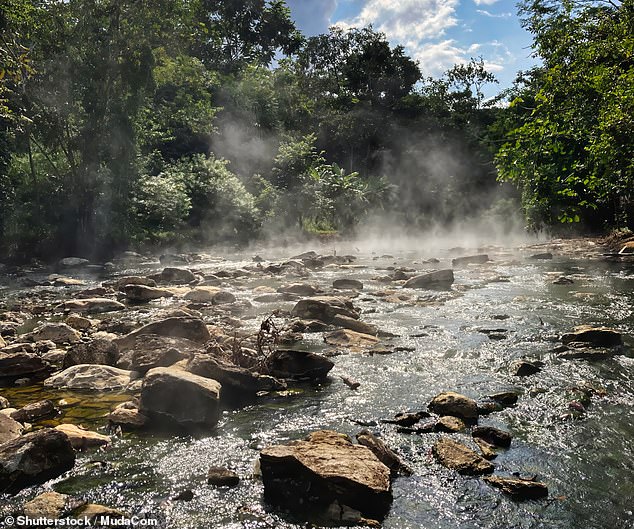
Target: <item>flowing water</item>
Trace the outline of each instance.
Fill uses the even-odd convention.
[[[47,488],[158,520],[161,527],[239,529],[308,527],[302,522],[268,508],[262,501],[263,486],[253,471],[261,447],[303,437],[312,430],[328,428],[353,435],[361,429],[353,420],[378,422],[373,429],[414,468],[414,476],[397,478],[393,483],[394,503],[383,525],[386,529],[423,528],[499,528],[624,529],[634,527],[634,360],[629,353],[594,362],[558,359],[553,351],[561,334],[580,324],[606,325],[621,330],[629,347],[634,336],[634,261],[606,262],[596,251],[584,251],[546,261],[526,259],[532,250],[488,249],[492,262],[455,269],[456,281],[450,290],[407,290],[414,299],[397,303],[376,294],[389,289],[401,293],[400,287],[371,280],[393,266],[420,270],[450,267],[451,251],[435,252],[441,264],[424,264],[418,252],[400,252],[393,257],[359,253],[353,267],[323,267],[304,280],[329,290],[335,278],[359,278],[366,288],[352,301],[362,312],[361,318],[399,336],[394,343],[405,348],[387,356],[350,353],[334,356],[335,366],[327,383],[294,386],[292,391],[266,396],[249,406],[224,411],[216,432],[195,438],[126,433],[116,438],[109,450],[81,453],[73,470],[55,481],[0,499],[8,512]],[[379,420],[407,410],[423,410],[436,393],[453,390],[476,399],[508,389],[522,393],[516,405],[482,418],[479,423],[497,426],[514,434],[512,445],[494,460],[497,474],[535,476],[550,487],[548,500],[515,502],[477,478],[461,476],[436,464],[429,450],[440,434],[406,435]],[[126,395],[94,396],[45,391],[36,387],[0,390],[15,406],[46,397],[82,400],[66,410],[60,420],[103,429],[106,412]],[[241,300],[252,300],[254,286],[288,284],[289,279],[254,274],[222,284]],[[206,470],[216,464],[234,469],[243,479],[235,489],[216,489],[206,484]],[[509,374],[511,362],[525,356],[542,360],[546,366],[536,375],[520,378]],[[243,325],[255,330],[262,318],[276,308],[291,309],[290,303],[255,303]],[[194,265],[206,273],[254,265],[237,258]],[[572,413],[568,403],[578,398],[580,388],[591,396],[584,413]],[[315,351],[325,350],[321,334],[306,334],[305,345]],[[188,502],[169,499],[185,489],[192,489],[195,498]],[[26,293],[13,287],[5,290],[6,303]],[[361,383],[353,392],[338,377],[347,375]],[[552,281],[562,274],[574,279],[574,285],[555,285]],[[505,329],[499,339],[490,339],[482,330]],[[451,435],[470,444],[468,433]],[[165,300],[149,306],[166,306]]]

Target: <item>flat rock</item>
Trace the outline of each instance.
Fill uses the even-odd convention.
[[[402,286],[405,288],[425,288],[437,286],[447,286],[453,284],[454,280],[454,275],[452,269],[445,269],[422,274],[411,278]]]
[[[333,288],[343,290],[362,290],[364,286],[362,282],[355,279],[343,278],[341,279],[337,279],[333,281]]]
[[[596,347],[617,347],[623,345],[622,335],[616,330],[604,327],[581,326],[576,328],[571,332],[563,335],[560,340],[565,344],[568,344],[572,342],[583,343]]]
[[[319,354],[304,351],[277,349],[268,358],[266,362],[266,368],[271,375],[278,378],[319,380],[325,378],[335,364],[329,359]]]
[[[323,296],[299,300],[292,310],[291,315],[300,319],[319,320],[330,324],[335,315],[342,315],[355,319],[359,319],[359,314],[355,309],[351,301],[344,298]]]
[[[0,492],[13,494],[28,486],[42,483],[58,476],[71,469],[75,462],[75,452],[67,436],[62,432],[52,429],[42,429],[22,436],[18,438],[0,445]]]
[[[260,454],[260,464],[264,486],[264,498],[272,504],[287,508],[303,516],[307,515],[307,505],[324,513],[333,501],[359,511],[365,516],[381,520],[388,512],[392,499],[389,468],[385,465],[366,447],[353,444],[348,436],[331,431],[319,431],[311,434],[304,440],[264,448]]]
[[[134,303],[139,303],[148,302],[156,299],[173,297],[174,294],[170,291],[166,289],[138,284],[129,284],[124,286],[124,292],[127,299]]]
[[[146,277],[138,276],[126,276],[118,279],[116,281],[112,282],[112,286],[117,290],[124,291],[126,286],[131,285],[140,285],[150,287],[156,287],[156,282],[152,279]]]
[[[41,325],[31,332],[25,335],[24,338],[35,342],[43,340],[50,340],[56,344],[73,343],[79,342],[81,339],[81,334],[76,330],[64,323],[46,323]]]
[[[234,487],[238,485],[240,480],[238,475],[234,472],[223,467],[209,467],[207,475],[207,480],[208,484],[219,487]]]
[[[216,305],[223,304],[233,303],[236,301],[236,297],[231,292],[212,286],[199,286],[187,293],[184,297],[187,300],[199,303],[211,303]]]
[[[212,428],[217,424],[219,416],[219,405],[221,385],[217,381],[199,376],[179,369],[158,367],[149,371],[144,379],[141,391],[139,411],[150,418],[158,426],[175,426],[187,429],[195,428]]]
[[[319,293],[319,289],[312,285],[304,283],[295,283],[281,287],[276,290],[280,293],[293,294],[300,296],[314,296]]]
[[[465,256],[452,259],[452,266],[454,267],[465,266],[471,264],[483,264],[489,262],[489,256],[486,254],[479,254],[477,255]]]
[[[332,320],[332,325],[342,327],[356,332],[374,336],[378,334],[379,330],[377,326],[360,320],[341,315],[335,315]]]
[[[150,323],[115,341],[121,350],[126,350],[134,345],[138,336],[153,335],[165,336],[179,338],[185,338],[197,343],[203,344],[212,338],[205,324],[201,319],[192,317],[170,317],[162,320]]]
[[[50,377],[43,382],[45,386],[78,390],[104,391],[124,389],[133,381],[134,372],[116,368],[111,366],[86,364],[79,364],[68,368]]]
[[[78,426],[71,424],[61,424],[55,427],[55,429],[62,432],[67,435],[72,445],[75,450],[83,450],[89,448],[103,446],[111,443],[111,439],[109,436],[100,434],[96,432],[90,431]]]
[[[7,442],[17,438],[21,435],[24,429],[22,425],[11,417],[4,414],[0,412],[0,445]]]
[[[500,489],[505,493],[518,500],[539,499],[544,498],[548,496],[548,489],[546,485],[540,482],[516,478],[509,478],[497,476],[484,477],[484,481],[493,486]]]
[[[65,369],[74,365],[87,364],[94,364],[114,366],[117,362],[119,355],[119,350],[117,345],[113,340],[100,339],[96,339],[88,343],[84,343],[76,344],[67,351],[64,357],[62,367]]]
[[[477,422],[478,416],[478,409],[476,401],[463,395],[453,392],[443,392],[432,399],[429,405],[429,410],[442,416],[448,415],[460,418],[468,422]]]
[[[529,257],[529,258],[535,260],[549,260],[553,259],[553,254],[550,252],[543,252],[541,253],[534,254]]]
[[[438,420],[434,426],[434,431],[440,432],[451,433],[456,433],[464,431],[466,429],[466,425],[464,421],[458,417],[448,416],[441,416]]]
[[[23,511],[25,516],[34,519],[39,518],[56,519],[60,518],[63,514],[70,496],[51,491],[39,495],[24,504]]]
[[[368,348],[373,346],[380,342],[378,338],[374,336],[358,332],[348,329],[340,329],[324,334],[324,341],[330,345],[355,349],[359,349]]]
[[[125,305],[115,300],[107,298],[87,298],[85,299],[78,299],[65,301],[54,308],[59,311],[86,313],[99,313],[125,310]]]
[[[466,475],[479,475],[493,472],[493,465],[480,456],[474,451],[462,444],[449,438],[441,438],[433,445],[432,452],[439,463],[448,468]]]

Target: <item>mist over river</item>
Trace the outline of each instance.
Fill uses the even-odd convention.
[[[131,321],[138,327],[170,311],[190,306],[210,326],[220,327],[227,336],[256,334],[262,321],[270,315],[280,330],[291,320],[288,313],[304,295],[266,298],[285,285],[300,283],[314,286],[318,294],[348,297],[363,321],[379,328],[380,349],[364,350],[325,344],[323,332],[306,332],[292,348],[324,354],[335,364],[324,381],[290,382],[286,390],[268,392],[243,405],[223,406],[216,429],[194,435],[111,429],[112,441],[106,448],[79,451],[73,468],[57,478],[0,498],[2,516],[19,513],[24,503],[45,491],[52,490],[134,515],[158,520],[159,527],[203,529],[305,528],[306,522],[263,501],[263,484],[255,469],[260,449],[289,442],[325,428],[353,436],[365,427],[378,436],[414,471],[411,476],[397,476],[392,483],[393,503],[381,526],[387,529],[516,529],[627,529],[634,525],[634,358],[634,259],[604,258],[602,248],[593,240],[554,241],[521,247],[424,247],[386,251],[337,242],[313,248],[319,256],[354,256],[320,265],[296,259],[300,266],[274,268],[299,253],[291,249],[257,249],[221,257],[211,252],[198,254],[177,267],[191,269],[199,278],[219,277],[219,287],[236,297],[228,304],[193,303],[184,297],[189,287],[144,304],[126,303],[125,311],[90,315],[94,320]],[[534,478],[549,487],[546,499],[516,501],[477,477],[465,476],[438,464],[431,451],[435,442],[446,435],[473,448],[470,430],[457,433],[408,433],[385,421],[401,412],[426,410],[434,395],[451,390],[481,402],[489,395],[510,392],[518,395],[517,403],[480,417],[478,424],[494,426],[513,435],[512,443],[492,460],[496,475]],[[6,338],[9,344],[44,321],[61,321],[67,316],[50,312],[62,301],[77,298],[79,292],[123,276],[147,276],[166,267],[155,259],[117,262],[108,269],[73,268],[60,272],[63,277],[81,280],[77,285],[59,283],[42,269],[1,277],[1,312],[23,312],[32,316]],[[32,423],[33,429],[70,422],[106,434],[109,412],[138,391],[84,392],[57,389],[37,383],[0,388],[0,393],[15,408],[44,399],[66,402],[58,416]],[[620,331],[625,346],[596,360],[562,355],[561,336],[582,324]],[[454,283],[437,288],[404,288],[406,278],[437,269],[453,269]],[[213,487],[206,482],[207,470],[213,466],[228,467],[241,477],[238,487]],[[333,280],[354,279],[364,284],[361,290],[333,290]],[[452,266],[452,258],[487,254],[487,262]],[[539,366],[533,374],[517,377],[517,365],[524,360]],[[194,493],[189,502],[174,498],[187,489]],[[81,331],[84,342],[99,327]],[[553,258],[535,259],[530,256],[548,252]],[[360,383],[354,390],[340,377]],[[115,298],[115,291],[105,291],[102,296]]]

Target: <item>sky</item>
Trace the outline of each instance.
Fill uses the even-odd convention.
[[[385,33],[391,45],[403,45],[410,56],[418,61],[424,77],[437,77],[457,63],[468,62],[471,57],[477,58],[482,56],[488,69],[497,77],[500,83],[497,87],[489,87],[489,92],[496,92],[511,85],[518,71],[528,69],[536,63],[531,56],[531,35],[522,28],[517,15],[516,0],[287,0],[292,15],[299,29],[308,36],[327,32],[329,26],[363,27],[371,23],[375,30]]]

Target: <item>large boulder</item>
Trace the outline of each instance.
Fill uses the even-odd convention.
[[[406,288],[422,288],[445,287],[454,283],[454,275],[452,269],[446,269],[444,270],[438,270],[413,277],[407,281],[403,286]]]
[[[577,343],[583,344],[595,347],[617,347],[623,345],[622,335],[618,331],[603,327],[581,326],[576,328],[572,331],[562,336],[561,340],[564,344]]]
[[[128,300],[134,303],[141,303],[165,297],[173,297],[174,294],[170,291],[166,289],[138,284],[129,284],[124,287],[125,296]]]
[[[184,338],[202,344],[211,339],[211,336],[205,324],[201,319],[193,317],[182,317],[170,317],[159,321],[153,322],[133,331],[127,335],[116,340],[116,342],[121,350],[129,349],[135,345],[138,336],[156,335],[179,338]]]
[[[150,334],[136,336],[133,342],[128,341],[125,345],[117,363],[117,367],[138,372],[144,373],[155,367],[168,367],[179,361],[189,357],[195,353],[202,351],[201,345],[185,338],[178,338]]]
[[[66,301],[55,307],[57,311],[88,313],[98,313],[116,311],[125,309],[125,305],[115,300],[107,298],[88,298],[84,299],[78,299]]]
[[[366,447],[353,444],[348,436],[331,431],[318,431],[311,434],[304,440],[264,448],[260,454],[260,465],[264,487],[264,498],[272,504],[289,509],[305,517],[310,517],[312,508],[319,514],[325,512],[333,503],[359,511],[363,516],[375,519],[383,519],[390,508],[392,497],[389,469]]]
[[[104,391],[125,389],[131,383],[135,376],[134,372],[116,368],[111,366],[102,365],[81,364],[70,367],[50,377],[44,381],[44,385],[50,387],[77,390]]]
[[[468,422],[477,422],[478,416],[478,407],[476,401],[463,395],[453,392],[443,392],[433,398],[429,405],[429,410],[439,415],[444,416],[448,415],[458,417]]]
[[[195,355],[188,363],[187,370],[197,375],[218,381],[222,387],[222,400],[227,398],[238,400],[251,398],[261,391],[272,391],[286,389],[285,383],[271,376],[259,374],[242,367],[218,359],[206,354]]]
[[[39,326],[31,332],[24,336],[27,340],[38,342],[36,341],[50,340],[56,344],[73,343],[79,342],[81,339],[81,334],[70,326],[64,323],[46,323]]]
[[[344,298],[323,296],[299,300],[290,313],[294,317],[311,320],[314,319],[322,321],[330,324],[336,315],[342,315],[355,319],[359,319],[359,314],[355,309],[351,301]]]
[[[161,273],[156,276],[151,277],[154,279],[165,282],[186,284],[197,280],[196,276],[188,269],[184,269],[172,267],[166,267]]]
[[[17,438],[22,434],[24,428],[19,422],[8,416],[4,414],[0,413],[0,445],[7,442]]]
[[[0,492],[7,493],[15,493],[28,486],[43,483],[48,480],[56,477],[71,469],[75,462],[75,452],[66,434],[53,429],[43,429],[25,435],[0,445]]]
[[[44,378],[52,371],[51,365],[41,357],[34,353],[21,352],[7,353],[0,352],[0,379],[5,378],[11,379],[27,377]]]
[[[89,343],[81,343],[74,346],[69,349],[64,357],[62,368],[65,369],[74,365],[85,364],[96,364],[114,366],[118,360],[119,352],[117,345],[113,341],[104,339],[96,339]]]
[[[280,378],[312,380],[317,380],[325,378],[334,365],[331,360],[319,354],[303,351],[276,349],[267,359],[266,366],[268,371],[272,376]]]
[[[145,377],[141,391],[139,410],[142,414],[147,415],[156,426],[180,427],[186,429],[211,428],[217,424],[219,416],[219,405],[221,385],[217,381],[199,376],[176,368],[161,368],[151,369]]]
[[[492,473],[494,469],[493,465],[468,447],[458,442],[448,438],[441,438],[436,442],[432,448],[432,452],[439,463],[448,468],[465,475],[478,475]]]

